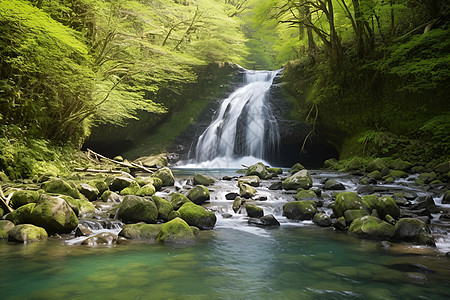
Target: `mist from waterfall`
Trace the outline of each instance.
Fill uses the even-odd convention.
[[[280,141],[279,127],[272,113],[268,99],[269,90],[275,77],[281,71],[261,71],[245,70],[244,79],[244,85],[238,88],[223,101],[213,121],[199,137],[190,154],[192,164],[196,164],[200,167],[221,168],[239,167],[243,164],[251,164],[258,161],[263,161],[277,154]]]

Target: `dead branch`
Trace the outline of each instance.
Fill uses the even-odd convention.
[[[144,167],[144,166],[131,162],[127,163],[123,162],[119,162],[119,161],[108,158],[89,149],[87,149],[88,153],[88,158],[90,154],[93,154],[97,159],[100,158],[101,158],[110,162],[126,167],[133,168],[131,167],[137,168],[146,172],[149,173],[153,174],[157,169]]]
[[[129,174],[123,171],[115,170],[101,170],[97,169],[81,168],[75,168],[74,171],[79,172],[99,173],[105,173],[118,174],[129,175]]]
[[[11,198],[13,194],[12,192],[8,197],[5,197],[5,196],[1,187],[0,185],[0,206],[4,208],[6,213],[10,213],[14,211],[14,209],[9,206],[9,203]]]

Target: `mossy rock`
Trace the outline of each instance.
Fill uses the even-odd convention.
[[[124,196],[129,195],[137,195],[140,189],[140,187],[138,183],[134,181],[132,181],[129,186],[128,186],[120,191],[120,195]]]
[[[239,186],[239,195],[244,198],[248,198],[246,199],[253,197],[256,193],[256,189],[251,186],[247,184],[243,183],[240,183]]]
[[[349,234],[363,238],[380,240],[391,239],[394,235],[395,231],[394,226],[373,216],[365,216],[354,220],[351,224],[348,230]]]
[[[205,186],[201,185],[197,185],[188,192],[187,197],[190,200],[194,203],[199,205],[204,203],[208,200],[210,199],[210,195],[209,191]]]
[[[395,160],[389,164],[389,168],[393,170],[406,171],[410,170],[412,168],[412,164],[409,163],[409,162],[399,159],[397,159]]]
[[[3,208],[1,206],[0,208],[0,217],[1,219],[4,215],[4,213],[5,213]]]
[[[139,185],[140,186],[142,187],[148,184],[152,184],[155,188],[157,191],[161,190],[162,185],[162,181],[160,178],[154,177],[138,177],[134,179]]]
[[[156,223],[158,216],[158,210],[156,204],[151,200],[145,198],[132,195],[126,195],[119,206],[117,215],[119,219],[126,223],[136,223],[140,222],[151,223]]]
[[[128,239],[135,239],[148,241],[152,242],[156,241],[161,230],[162,226],[161,224],[150,224],[141,223],[137,224],[129,224],[125,225],[119,233],[119,235]]]
[[[282,174],[283,172],[284,171],[280,168],[276,168],[272,167],[273,168],[267,168],[267,171],[272,174]]]
[[[371,172],[366,175],[367,177],[372,179],[379,180],[383,177],[380,171],[376,170],[375,170]]]
[[[182,219],[178,218],[175,218],[162,225],[160,233],[158,235],[157,240],[164,243],[169,244],[190,244],[195,242],[195,236],[191,227]]]
[[[89,184],[85,183],[79,183],[78,185],[78,189],[82,195],[83,195],[90,201],[96,201],[100,194],[99,190],[95,187],[94,187]]]
[[[331,169],[335,169],[337,168],[338,162],[336,158],[333,158],[325,160],[324,164],[324,168]]]
[[[32,224],[42,227],[46,230],[48,234],[61,233],[69,233],[78,226],[78,219],[74,212],[64,199],[58,197],[54,197],[43,194],[39,199],[31,214]]]
[[[311,188],[313,183],[312,180],[310,173],[306,170],[300,170],[284,180],[282,183],[282,188],[286,190],[296,190],[300,188],[305,190]]]
[[[447,190],[443,196],[442,203],[443,204],[450,204],[450,190]]]
[[[82,245],[91,246],[93,247],[103,245],[109,245],[107,246],[118,244],[116,243],[120,240],[118,236],[111,232],[102,232],[92,236],[91,236],[86,239],[82,242]]]
[[[391,215],[393,218],[397,219],[400,215],[400,210],[398,206],[395,201],[391,197],[387,196],[379,197],[376,195],[367,195],[362,197],[362,201],[367,208],[371,210],[376,209],[378,214],[381,219],[384,219],[387,214]]]
[[[120,191],[126,188],[131,185],[135,181],[131,178],[123,176],[118,176],[120,177],[114,177],[109,185],[109,189],[112,191]]]
[[[316,205],[314,201],[293,201],[295,202],[290,202],[284,205],[283,208],[283,213],[287,218],[295,220],[311,220],[317,212]]]
[[[136,193],[137,196],[153,196],[156,192],[156,188],[152,185],[154,184],[147,184],[139,188],[139,189]]]
[[[67,195],[60,195],[60,198],[64,199],[66,202],[71,208],[74,212],[76,216],[79,216],[80,212],[80,206],[78,201],[72,197]]]
[[[257,176],[245,176],[238,179],[238,186],[240,183],[244,183],[250,185],[254,187],[259,187],[260,185],[260,178]]]
[[[395,179],[396,178],[403,178],[407,177],[407,173],[403,171],[399,170],[393,170],[389,173],[388,177],[391,177]]]
[[[189,202],[182,205],[178,211],[180,214],[182,219],[186,221],[189,225],[197,227],[202,230],[208,230],[213,228],[216,222],[216,217],[214,213],[207,210],[201,206],[195,204],[191,202]]]
[[[427,224],[417,219],[413,218],[401,218],[395,225],[395,238],[398,240],[413,241],[417,241],[418,237],[422,234],[429,234],[430,232],[429,228]]]
[[[262,162],[259,162],[249,167],[248,168],[245,174],[245,176],[253,176],[251,175],[257,176],[261,179],[265,180],[266,179],[270,179],[272,178],[272,174],[268,172],[267,168],[266,167]]]
[[[368,215],[368,214],[365,210],[359,209],[355,210],[346,210],[344,213],[344,217],[346,221],[346,224],[351,224],[354,220],[362,217]]]
[[[79,211],[79,215],[81,216],[90,215],[95,213],[95,209],[94,205],[90,201],[82,200],[78,200]]]
[[[2,171],[0,171],[0,181],[7,182],[9,181],[9,179],[7,175]]]
[[[443,174],[448,174],[450,171],[450,161],[445,161],[447,162],[443,162],[437,165],[434,169],[435,172]]]
[[[376,170],[381,171],[386,168],[387,168],[387,165],[384,160],[380,158],[376,158],[376,159],[372,161],[368,164],[366,168],[366,172],[372,172]]]
[[[245,206],[248,216],[252,218],[260,218],[264,216],[264,214],[263,209],[255,205],[251,204],[246,204]]]
[[[166,221],[170,219],[169,217],[172,211],[173,211],[173,207],[171,203],[168,201],[162,198],[157,196],[153,196],[152,199],[156,205],[158,209],[158,219],[162,219],[162,220]]]
[[[31,215],[36,205],[36,203],[30,203],[20,207],[12,212],[6,215],[6,220],[8,220],[12,222],[16,225],[18,224],[31,223]]]
[[[36,203],[40,197],[40,193],[38,191],[28,190],[19,190],[14,192],[11,198],[11,206],[15,209],[16,209],[24,205],[31,203]]]
[[[201,174],[196,173],[193,178],[193,181],[194,185],[200,185],[207,186],[211,185],[215,183],[215,179],[211,177]]]
[[[298,163],[296,163],[290,168],[289,172],[290,174],[294,174],[302,170],[305,170],[305,168],[302,164]]]
[[[363,167],[363,161],[362,159],[358,157],[354,157],[354,158],[350,160],[347,166],[347,169],[351,171],[358,170],[362,169]]]
[[[419,175],[418,180],[424,182],[426,184],[428,184],[435,180],[437,177],[436,173],[435,172],[431,172],[429,173],[423,173]]]
[[[24,243],[40,241],[47,239],[48,235],[45,229],[31,224],[22,224],[16,226],[9,231],[8,240],[10,241]]]
[[[235,213],[237,213],[242,205],[244,201],[243,200],[239,195],[238,197],[236,197],[233,203],[232,208]]]
[[[96,179],[89,181],[89,185],[96,188],[98,191],[99,192],[98,195],[102,195],[105,191],[109,190],[108,184],[102,179]]]
[[[186,196],[180,193],[171,193],[168,197],[168,199],[167,199],[172,205],[174,210],[178,210],[183,204],[190,202],[192,203]]]
[[[67,182],[61,179],[49,179],[51,180],[45,182],[42,184],[42,188],[45,192],[66,195],[73,197],[71,198],[79,199],[81,198],[81,194],[76,187],[73,186]]]
[[[332,221],[330,217],[327,215],[323,213],[316,213],[314,216],[313,221],[315,224],[321,227],[329,227],[332,225]]]
[[[325,183],[323,188],[326,190],[345,190],[345,186],[341,183],[333,179],[327,179]]]
[[[155,177],[161,179],[162,183],[162,186],[173,186],[175,182],[175,179],[172,172],[169,168],[165,167],[164,167],[155,172],[152,176],[153,177]]]
[[[301,201],[306,200],[314,200],[314,201],[318,200],[317,194],[314,191],[310,190],[299,190],[295,196],[293,197],[296,199]]]
[[[334,204],[333,211],[336,217],[338,218],[342,216],[344,216],[344,212],[347,210],[363,209],[364,207],[363,203],[361,199],[356,193],[352,192],[341,192],[336,196],[336,200]]]
[[[100,199],[104,202],[121,202],[121,198],[122,199],[120,195],[112,191],[108,190],[101,195]]]
[[[0,239],[7,239],[9,235],[9,231],[14,228],[15,224],[12,222],[8,220],[0,220]]]
[[[177,218],[181,218],[181,214],[178,211],[174,210],[169,214],[168,221],[169,219],[169,221],[174,219]]]

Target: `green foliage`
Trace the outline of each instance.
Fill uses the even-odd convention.
[[[423,126],[418,129],[419,133],[420,133],[426,136],[433,142],[432,147],[434,152],[443,153],[450,153],[450,138],[449,134],[450,130],[450,113],[448,112],[437,116],[433,118],[426,122]]]

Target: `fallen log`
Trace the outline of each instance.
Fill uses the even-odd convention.
[[[87,149],[88,153],[88,156],[89,158],[91,153],[98,158],[99,157],[110,162],[126,167],[132,167],[137,168],[146,172],[153,174],[157,169],[153,168],[148,168],[138,164],[131,162],[128,163],[122,162],[108,158],[89,149]]]
[[[74,171],[79,172],[99,173],[105,173],[118,174],[129,175],[129,174],[123,171],[115,170],[101,170],[97,169],[81,168],[75,168]]]
[[[10,213],[14,211],[14,209],[9,206],[9,203],[12,196],[12,193],[7,197],[6,198],[1,187],[0,185],[0,206],[4,209],[6,213]]]

